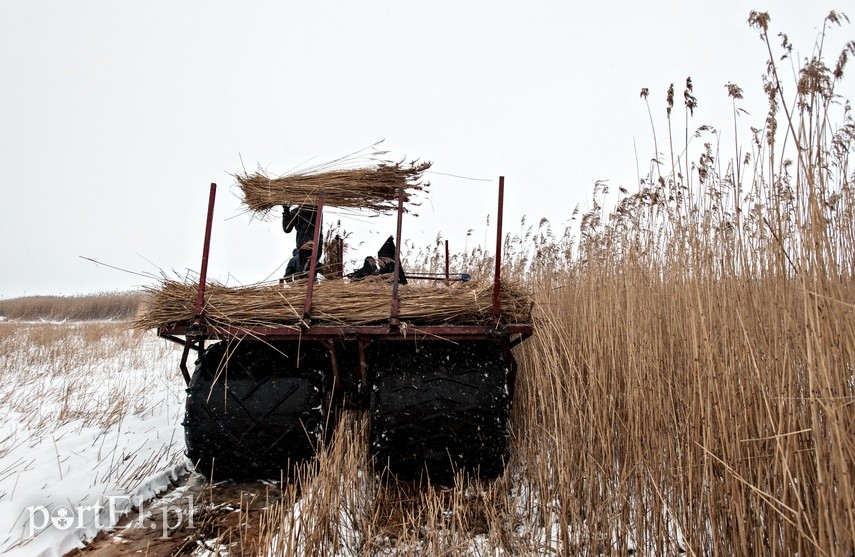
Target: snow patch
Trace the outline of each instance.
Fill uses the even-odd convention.
[[[0,409],[0,553],[7,557],[53,557],[80,547],[104,529],[112,528],[125,512],[168,488],[187,468],[182,426],[184,384],[178,372],[176,350],[151,333],[137,342],[127,342],[128,331],[117,325],[117,336],[99,341],[107,344],[104,359],[59,365],[50,352],[54,347],[21,346],[21,350],[46,350],[42,369],[27,362],[34,361],[15,354],[3,354],[4,380],[0,385],[0,396],[9,400],[27,401],[28,411],[22,410],[22,405],[9,404]],[[107,408],[117,413],[117,420],[102,418],[102,425],[93,416],[74,418],[74,411],[87,408]],[[134,367],[131,363],[142,360],[146,364]],[[118,397],[119,405],[111,404],[111,397]]]

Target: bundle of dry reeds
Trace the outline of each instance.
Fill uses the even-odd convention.
[[[307,287],[304,282],[281,286],[274,284],[260,284],[238,287],[210,284],[206,286],[203,319],[208,326],[239,327],[293,325],[301,319]],[[488,324],[492,318],[492,283],[466,283],[448,287],[436,285],[425,286],[409,285],[399,287],[399,317],[403,322],[415,325],[470,324]],[[311,316],[313,323],[360,325],[385,322],[389,319],[391,304],[391,284],[383,282],[322,281],[314,286]],[[174,324],[188,324],[193,320],[197,286],[193,283],[168,280],[149,290],[151,303],[135,323],[136,327],[145,329]],[[530,322],[532,298],[519,282],[503,281],[501,295],[502,317],[507,322]]]
[[[409,203],[412,192],[425,189],[429,184],[421,181],[423,173],[431,167],[431,162],[412,161],[408,163],[381,163],[374,166],[360,168],[302,172],[272,178],[260,172],[250,175],[234,175],[243,193],[245,206],[252,211],[265,212],[280,205],[317,205],[320,193],[324,192],[324,204],[328,206],[367,209],[384,212],[391,211],[397,207],[399,187],[404,189],[404,201]]]

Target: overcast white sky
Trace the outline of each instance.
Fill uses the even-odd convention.
[[[131,288],[154,281],[92,264],[81,255],[136,272],[183,271],[199,266],[209,182],[219,183],[209,274],[215,279],[246,283],[268,278],[289,257],[294,241],[277,223],[252,220],[242,213],[230,173],[261,166],[280,174],[307,160],[317,163],[340,157],[383,139],[393,158],[431,159],[437,172],[489,179],[506,176],[506,231],[517,231],[523,213],[533,222],[544,216],[560,229],[576,205],[586,206],[594,180],[636,188],[635,141],[642,164],[653,156],[649,119],[638,92],[648,86],[658,126],[664,126],[664,94],[673,81],[681,103],[685,77],[692,76],[700,106],[692,127],[705,123],[731,129],[732,115],[724,84],[733,80],[747,92],[740,126],[760,125],[765,111],[761,88],[765,48],[746,21],[750,9],[770,11],[773,31],[787,31],[802,58],[809,55],[825,14],[840,4],[800,0],[752,3],[737,1],[558,1],[164,2],[0,0],[0,262],[0,299],[31,294],[69,294]],[[404,235],[424,245],[441,231],[455,249],[463,247],[469,227],[476,230],[468,244],[483,243],[487,213],[495,216],[495,184],[429,174],[432,193],[415,218],[405,218]],[[370,255],[393,230],[393,221],[373,221],[370,234],[363,223],[344,221],[345,229],[363,228],[350,257]],[[827,53],[833,60],[854,27],[835,29]],[[852,99],[852,76],[841,91]]]

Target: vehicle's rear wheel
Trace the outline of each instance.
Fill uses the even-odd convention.
[[[331,366],[329,353],[322,345],[315,343],[280,342],[266,343],[254,340],[224,341],[212,345],[201,353],[188,388],[184,425],[187,453],[196,470],[212,479],[279,479],[283,471],[286,477],[292,472],[295,465],[312,457],[324,430],[327,394],[325,378]]]
[[[389,472],[400,480],[411,481],[429,478],[432,483],[446,484],[453,482],[455,473],[462,469],[467,475],[490,479],[501,475],[509,457],[509,436],[508,421],[513,392],[515,363],[505,344],[491,341],[469,341],[456,344],[443,341],[419,342],[386,341],[373,343],[369,348],[368,361],[374,373],[372,393],[370,440],[375,469],[380,472]]]

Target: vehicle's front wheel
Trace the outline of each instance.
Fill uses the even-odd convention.
[[[329,353],[322,345],[315,343],[279,342],[267,343],[255,340],[215,343],[201,353],[188,388],[184,423],[187,454],[197,471],[212,479],[279,479],[283,472],[287,478],[295,465],[312,457],[324,430],[327,398],[326,372],[331,367]]]

